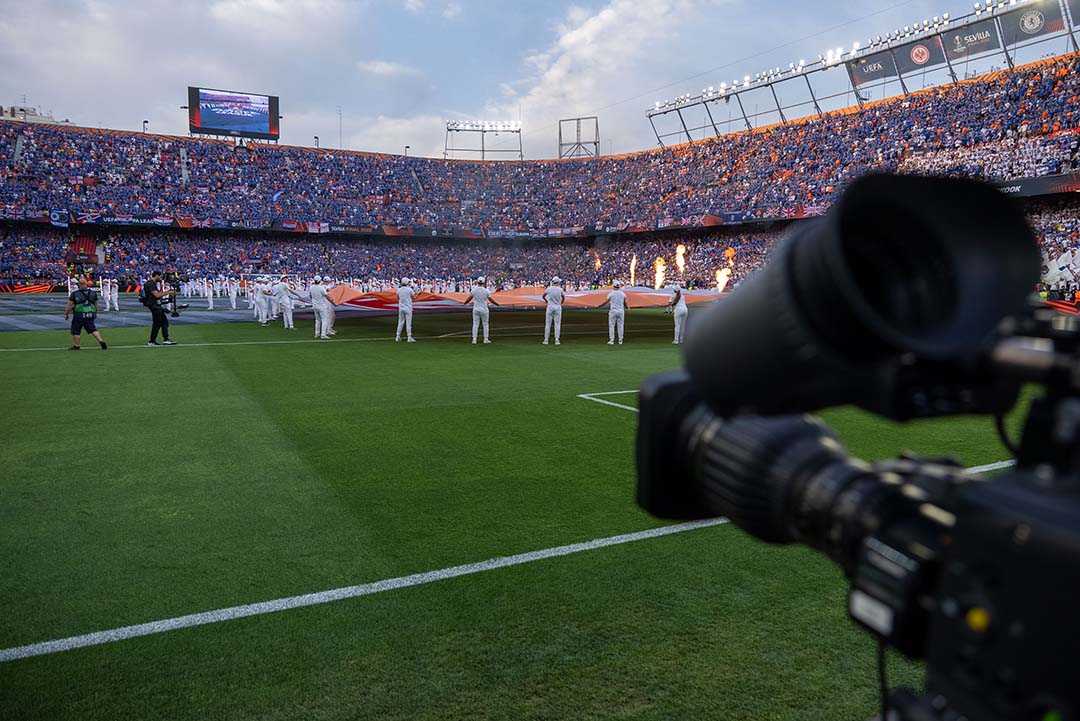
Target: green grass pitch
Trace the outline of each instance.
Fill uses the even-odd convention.
[[[352,585],[657,527],[633,502],[635,413],[578,399],[577,394],[634,389],[647,374],[679,365],[679,350],[670,344],[671,318],[656,312],[630,312],[626,346],[608,347],[604,313],[566,312],[562,347],[540,346],[542,313],[493,312],[493,345],[471,345],[468,314],[415,317],[416,344],[393,343],[394,318],[339,320],[337,340],[309,343],[309,320],[296,331],[237,324],[173,327],[178,347],[143,348],[145,328],[105,331],[112,349],[6,351],[65,346],[64,332],[0,334],[0,397],[5,415],[5,460],[0,475],[0,649],[199,612]],[[0,664],[0,718],[35,719],[857,719],[872,716],[876,705],[872,640],[845,617],[845,580],[827,560],[804,548],[766,546],[729,524],[358,598]],[[842,409],[826,415],[854,453],[874,460],[907,449],[929,454],[955,453],[969,466],[1006,459],[988,420],[946,420],[898,426]],[[894,660],[890,681],[918,684],[919,666]]]

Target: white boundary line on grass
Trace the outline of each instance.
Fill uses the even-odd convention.
[[[176,630],[360,597],[558,557],[725,524],[727,519],[717,518],[657,528],[509,556],[432,571],[314,593],[237,606],[87,634],[0,650],[0,663],[66,651]]]

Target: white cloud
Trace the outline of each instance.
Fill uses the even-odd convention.
[[[594,114],[605,106],[624,100],[631,92],[628,80],[639,86],[670,77],[671,65],[664,59],[681,57],[682,30],[700,30],[700,18],[705,8],[722,4],[717,0],[611,0],[596,11],[573,5],[556,25],[557,36],[547,48],[527,51],[522,61],[528,76],[514,83],[499,85],[504,98],[490,102],[488,112],[498,116],[516,117],[520,109],[526,131],[542,139],[555,134],[557,119]],[[644,121],[638,112],[600,113],[601,132],[607,136],[642,137]]]
[[[361,128],[350,134],[346,140],[347,146],[354,149],[377,149],[381,152],[403,154],[405,145],[411,145],[410,155],[420,155],[432,157],[441,157],[444,147],[443,142],[445,135],[445,117],[429,113],[408,117],[398,117],[378,116],[361,118],[351,125]]]
[[[425,0],[403,0],[402,4],[405,10],[411,14],[417,15],[425,8]]]
[[[386,78],[406,76],[420,76],[423,74],[417,69],[397,62],[389,61],[372,60],[358,62],[357,67],[361,72],[368,75],[382,78]]]
[[[456,2],[447,3],[442,12],[442,17],[446,19],[454,19],[458,17],[462,14],[463,9],[460,3]]]

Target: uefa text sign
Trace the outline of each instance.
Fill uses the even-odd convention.
[[[878,80],[882,80],[892,77],[898,77],[897,67],[890,52],[881,52],[846,63],[853,84],[857,86]]]
[[[1015,45],[1041,36],[1055,34],[1065,30],[1065,23],[1058,0],[1035,0],[999,16],[1004,42],[1008,45]]]
[[[946,32],[942,38],[945,51],[949,59],[953,61],[962,60],[983,53],[1001,49],[1001,40],[994,20],[989,19],[973,23],[967,26]]]
[[[919,41],[903,45],[894,50],[895,63],[900,75],[932,68],[946,63],[945,57],[940,38],[936,35]]]

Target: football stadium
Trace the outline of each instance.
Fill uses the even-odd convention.
[[[650,48],[650,62],[669,99],[572,103],[551,119],[530,110],[544,79],[506,84],[501,92],[525,110],[486,120],[449,113],[345,142],[343,108],[322,112],[244,69],[243,49],[305,32],[287,2],[221,2],[146,11],[155,24],[218,23],[185,52],[194,85],[109,91],[146,98],[142,126],[92,122],[111,100],[68,90],[43,49],[8,67],[39,68],[35,91],[80,120],[63,120],[23,99],[0,108],[0,372],[8,455],[0,479],[0,719],[937,719],[1066,721],[1080,719],[1074,651],[1080,647],[1080,501],[1076,450],[1080,442],[1080,0],[988,0],[961,7],[820,8],[814,36],[777,28],[777,48],[727,56],[721,73]],[[575,52],[601,74],[614,63],[595,29],[623,18],[663,31],[672,18],[730,18],[734,5],[611,1],[571,7],[558,19],[524,28],[541,3],[494,27],[544,44],[526,62],[570,82],[557,52]],[[0,59],[13,63],[42,17],[62,35],[78,16],[113,24],[116,58],[87,50],[71,78],[139,71],[116,61],[126,44],[153,52],[121,18],[120,0],[70,10],[51,3],[0,11]],[[393,62],[344,60],[319,75],[358,71],[400,87],[418,78],[424,34],[468,33],[481,11],[466,4],[408,1],[381,8],[422,35]],[[327,1],[325,22],[370,10]],[[199,42],[238,62],[233,70],[195,52]],[[606,123],[638,140],[614,152]],[[0,81],[13,100],[26,78]],[[795,11],[765,2],[771,18]],[[789,60],[807,46],[832,49]],[[864,39],[834,47],[857,28]]]

